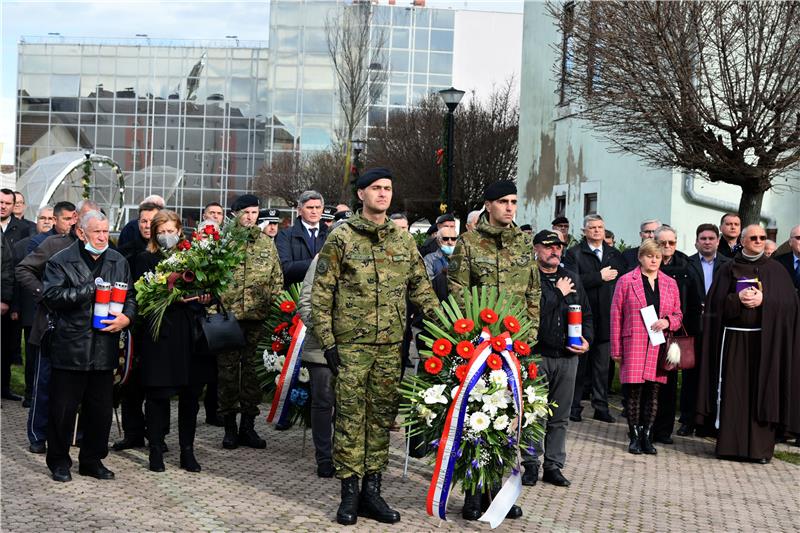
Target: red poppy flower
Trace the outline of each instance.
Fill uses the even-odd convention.
[[[538,368],[535,362],[531,362],[528,366],[528,378],[532,380],[537,378],[538,373]]]
[[[490,324],[494,324],[498,320],[498,316],[493,310],[486,308],[481,311],[479,315],[481,319],[484,323]]]
[[[499,336],[495,336],[491,341],[492,347],[495,351],[500,352],[506,349],[506,341],[505,337]]]
[[[425,370],[429,373],[435,375],[439,373],[442,369],[443,365],[442,360],[434,356],[427,359],[424,364]]]
[[[472,357],[474,352],[474,348],[473,344],[469,341],[464,340],[458,343],[456,347],[456,351],[458,355],[467,360]]]
[[[492,354],[488,356],[488,357],[486,362],[490,369],[494,370],[498,370],[502,368],[502,359],[496,354]]]
[[[212,235],[216,233],[217,231],[214,225],[208,224],[203,228],[203,232],[207,235]]]
[[[455,372],[456,377],[458,378],[460,382],[463,382],[467,374],[468,369],[467,365],[460,365],[456,367]]]
[[[283,322],[274,328],[274,332],[277,333],[290,326],[289,325],[287,322]]]
[[[471,332],[474,328],[474,321],[467,319],[457,319],[453,326],[454,331],[458,334],[465,334]]]
[[[450,354],[452,349],[452,343],[446,339],[440,338],[433,343],[432,350],[436,355],[441,356],[446,356]]]
[[[215,233],[213,234],[213,238],[215,241],[219,241],[220,239],[220,235],[219,233]]]
[[[520,325],[518,321],[515,317],[511,316],[506,316],[503,320],[504,327],[511,333],[516,333],[520,331]]]
[[[284,348],[284,344],[279,341],[274,341],[271,346],[273,352],[281,352]]]
[[[524,342],[518,340],[513,342],[514,351],[521,356],[526,356],[530,354],[530,346]]]
[[[280,310],[285,313],[291,313],[295,311],[296,309],[296,305],[293,301],[289,300],[287,300],[280,303]]]

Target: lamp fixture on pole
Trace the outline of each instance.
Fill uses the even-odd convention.
[[[451,87],[450,88],[439,91],[439,95],[447,107],[448,111],[447,120],[447,145],[445,150],[446,172],[446,198],[445,202],[441,207],[443,214],[449,210],[452,210],[452,195],[454,176],[454,159],[453,155],[454,133],[454,113],[466,91],[459,90]]]

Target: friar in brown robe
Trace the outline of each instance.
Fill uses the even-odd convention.
[[[763,254],[766,234],[759,225],[751,225],[742,232],[743,249],[728,263],[721,266],[707,296],[704,317],[703,351],[699,361],[698,424],[718,430],[716,453],[718,457],[746,459],[766,463],[773,457],[776,429],[781,428],[793,433],[800,432],[800,306],[790,278],[783,266]],[[737,280],[757,279],[761,286],[737,292]]]

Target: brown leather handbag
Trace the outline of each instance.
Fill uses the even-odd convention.
[[[667,372],[679,369],[691,369],[695,367],[695,337],[688,335],[684,326],[682,326],[680,331],[677,335],[669,331],[665,333],[667,341],[663,344],[659,353],[659,369],[663,371]]]

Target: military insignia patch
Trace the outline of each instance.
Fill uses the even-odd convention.
[[[328,272],[329,266],[328,259],[323,257],[320,257],[317,264],[316,272],[319,274],[324,274]]]

